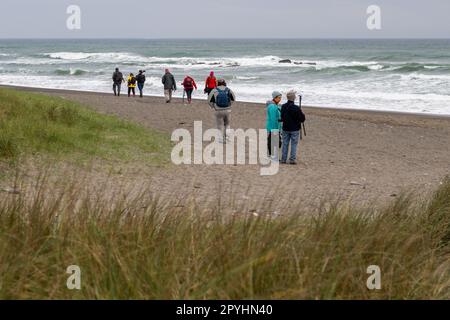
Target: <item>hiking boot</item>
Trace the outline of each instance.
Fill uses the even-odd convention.
[[[282,160],[281,163],[282,164],[287,164],[287,162]]]
[[[294,160],[292,160],[288,163],[291,165],[297,165],[297,162]]]

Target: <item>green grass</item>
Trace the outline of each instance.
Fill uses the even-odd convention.
[[[450,180],[446,179],[440,188],[425,203],[408,196],[400,197],[387,207],[378,209],[356,209],[346,203],[337,203],[329,208],[324,207],[316,212],[304,212],[300,209],[277,216],[230,215],[228,204],[218,202],[212,211],[205,211],[194,203],[181,207],[166,199],[151,198],[150,193],[143,191],[141,196],[130,198],[117,195],[113,198],[106,194],[79,191],[77,185],[67,184],[64,190],[55,194],[45,182],[38,182],[32,196],[3,194],[0,204],[0,298],[9,299],[242,299],[450,299]],[[381,269],[381,290],[369,291],[366,286],[368,265],[378,265]],[[68,290],[66,268],[77,264],[81,269],[81,290]]]
[[[0,160],[8,160],[39,155],[48,155],[62,159],[79,160],[87,160],[97,158],[108,160],[120,160],[129,161],[138,160],[146,163],[161,164],[169,159],[170,140],[167,136],[113,116],[100,114],[76,103],[59,98],[4,89],[0,89]]]

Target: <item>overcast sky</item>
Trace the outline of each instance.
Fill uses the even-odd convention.
[[[142,0],[138,1],[116,0],[1,0],[0,19],[0,38],[239,38],[450,38],[450,0],[261,0]],[[366,10],[369,5],[381,6],[382,30],[368,31],[366,24],[367,17]],[[68,30],[66,26],[68,16],[66,12],[68,5],[78,5],[81,9],[81,30]]]

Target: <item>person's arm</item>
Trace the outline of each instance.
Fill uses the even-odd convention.
[[[162,78],[162,84],[165,84],[166,80],[166,76],[164,75]]]
[[[230,89],[229,91],[230,105],[230,107],[233,103],[234,101],[235,103],[236,99],[234,92]]]
[[[197,86],[194,79],[192,79],[194,88],[196,89],[194,90],[197,90]]]
[[[306,119],[305,115],[300,106],[299,108],[299,113],[300,123],[304,123]]]
[[[300,123],[302,123],[302,112],[300,108],[298,106],[298,109],[296,113],[297,122]]]
[[[280,116],[280,117],[281,122],[284,122],[285,117],[286,113],[286,109],[284,105],[283,105],[281,109]]]
[[[176,82],[174,77],[172,74],[173,86],[173,90],[177,90]]]

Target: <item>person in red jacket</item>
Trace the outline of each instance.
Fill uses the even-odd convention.
[[[194,89],[197,90],[197,86],[193,78],[187,75],[184,79],[182,83],[182,85],[187,95],[187,99],[189,104],[191,103],[192,97],[192,93]]]
[[[210,76],[206,79],[204,93],[208,95],[209,95],[212,90],[216,88],[217,88],[217,80],[215,76],[213,71],[211,71]]]

